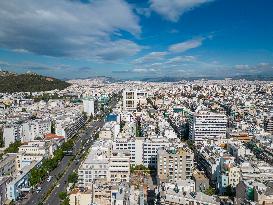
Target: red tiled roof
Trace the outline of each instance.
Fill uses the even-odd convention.
[[[56,139],[62,139],[65,137],[63,136],[59,136],[55,134],[51,133],[45,135],[45,140]]]

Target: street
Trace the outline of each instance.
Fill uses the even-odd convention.
[[[74,159],[69,166],[69,161],[74,157],[72,156],[65,156],[60,162],[58,167],[48,174],[53,177],[50,182],[44,181],[39,185],[42,189],[39,193],[33,192],[32,194],[28,194],[26,199],[19,201],[15,204],[24,204],[39,205],[37,204],[55,205],[60,204],[60,200],[58,196],[58,193],[66,191],[68,177],[73,171],[77,171],[80,165],[79,161],[78,164],[76,158],[80,160],[82,155],[87,151],[88,151],[90,147],[95,139],[90,137],[94,137],[95,133],[104,125],[104,120],[103,118],[96,121],[92,121],[86,124],[86,128],[83,132],[79,134],[78,138],[76,140],[73,152],[73,154],[75,157],[75,161]],[[44,197],[53,186],[55,186],[47,198],[43,202]],[[111,108],[116,104],[116,100],[112,100],[109,105],[109,108]],[[55,177],[65,172],[59,179]],[[86,143],[88,139],[89,139],[89,143]],[[55,185],[58,184],[58,186]]]

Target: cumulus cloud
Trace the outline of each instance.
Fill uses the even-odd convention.
[[[191,49],[196,48],[202,45],[203,41],[206,38],[201,37],[199,38],[197,38],[186,41],[180,43],[174,44],[169,47],[169,51],[176,53],[181,53]]]
[[[20,52],[32,52],[40,55],[55,56],[55,57],[62,56],[90,58],[110,59],[111,60],[132,55],[139,51],[141,47],[132,41],[122,39],[117,37],[116,40],[112,40],[112,35],[121,36],[122,31],[130,33],[134,36],[138,36],[141,32],[141,28],[138,22],[138,18],[134,13],[130,5],[123,0],[95,0],[88,3],[84,3],[80,1],[54,0],[49,0],[45,1],[39,0],[30,0],[26,1],[16,0],[11,1],[0,1],[0,25],[1,29],[0,34],[0,46]]]
[[[180,16],[181,16],[186,12],[195,8],[205,3],[211,2],[215,0],[150,0],[150,8],[154,11],[163,16],[167,19],[175,22],[179,20]]]

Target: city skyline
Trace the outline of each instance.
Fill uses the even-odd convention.
[[[147,77],[201,77],[223,77],[241,75],[259,75],[272,76],[273,66],[273,15],[271,11],[273,7],[273,2],[269,0],[238,1],[232,0],[174,0],[170,1],[158,0],[141,1],[133,0],[111,0],[97,1],[80,0],[40,1],[28,0],[23,3],[18,0],[13,1],[1,1],[0,6],[0,27],[0,69],[22,73],[30,71],[63,79],[68,79],[97,76],[109,76],[124,79],[139,79]]]

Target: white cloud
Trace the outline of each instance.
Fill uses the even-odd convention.
[[[202,45],[202,43],[205,38],[200,37],[200,38],[193,39],[179,43],[171,45],[169,48],[169,51],[176,53],[181,53],[191,49],[196,48]]]
[[[151,10],[148,8],[137,8],[135,9],[137,14],[142,15],[146,17],[150,17],[151,13]]]
[[[181,16],[186,12],[199,6],[205,3],[207,3],[215,0],[150,0],[150,8],[159,14],[163,16],[167,19],[171,21],[178,21],[180,17]]]
[[[240,65],[235,65],[235,68],[238,69],[246,69],[250,68],[250,66],[246,64],[238,64]]]
[[[11,1],[0,1],[0,26],[1,30],[0,35],[0,47],[11,49],[17,51],[27,51],[38,54],[58,57],[59,56],[67,56],[89,58],[109,58],[120,57],[124,57],[132,55],[139,51],[142,48],[132,41],[122,40],[122,36],[121,31],[126,31],[137,37],[141,32],[141,28],[138,22],[138,18],[134,13],[130,5],[123,0],[94,0],[89,3],[83,3],[79,1],[57,0],[48,0],[44,1],[30,0],[26,1],[16,0]],[[112,40],[112,36],[116,36],[116,40]]]
[[[185,62],[191,62],[196,60],[196,57],[194,56],[178,56],[173,58],[172,58],[167,61],[166,63],[169,64],[173,64]]]
[[[134,59],[134,64],[140,64],[149,63],[151,62],[163,60],[165,56],[168,53],[166,52],[152,52],[142,57],[135,60]]]

